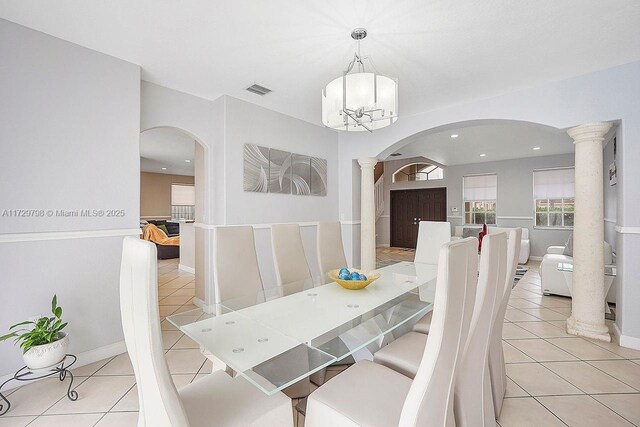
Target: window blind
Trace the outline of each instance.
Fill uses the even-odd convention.
[[[467,176],[463,177],[463,193],[464,201],[472,201],[497,200],[497,174],[486,174],[482,175]]]
[[[575,197],[574,183],[575,179],[575,175],[574,168],[564,168],[562,169],[542,170],[534,171],[534,199],[554,199],[571,198]]]
[[[171,184],[171,205],[176,206],[195,206],[195,188],[193,185],[183,184]]]

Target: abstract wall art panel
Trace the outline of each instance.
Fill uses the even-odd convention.
[[[311,169],[310,185],[311,195],[320,196],[326,196],[327,192],[327,160],[322,158],[310,157],[311,165]]]
[[[269,171],[269,149],[255,145],[249,144],[245,144],[244,149],[244,166],[243,185],[244,191],[268,193],[269,179],[268,181]]]
[[[278,193],[291,194],[291,161],[292,155],[291,153],[275,149],[269,149],[269,184],[268,188],[270,193]]]
[[[304,195],[327,196],[327,160],[259,146],[251,144],[244,144],[244,191],[253,192]]]
[[[291,168],[292,170],[292,194],[297,195],[310,195],[311,193],[310,187],[311,173],[310,157],[308,156],[296,154],[292,154]]]

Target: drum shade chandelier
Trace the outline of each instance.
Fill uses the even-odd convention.
[[[358,42],[357,51],[341,77],[335,79],[328,83],[322,91],[322,121],[325,126],[339,130],[354,131],[371,131],[388,126],[398,119],[398,88],[397,79],[380,74],[375,68],[370,57],[362,57],[360,53],[360,41],[366,37],[367,31],[363,28],[357,28],[351,33],[351,37]],[[365,69],[365,60],[369,65]]]

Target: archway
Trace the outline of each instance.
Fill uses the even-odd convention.
[[[202,230],[197,228],[209,214],[209,164],[206,145],[199,138],[189,131],[173,126],[155,126],[144,130],[140,133],[141,195],[141,222],[151,222],[165,227],[171,236],[179,235],[179,250],[158,245],[160,283],[162,273],[168,278],[177,271],[180,279],[194,278],[195,284],[193,291],[188,290],[194,285],[189,284],[181,293],[190,292],[194,294],[193,304],[204,305],[207,300],[205,278],[207,274],[205,261],[206,243]]]

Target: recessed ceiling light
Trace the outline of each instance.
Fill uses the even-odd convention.
[[[390,157],[394,157],[401,156],[401,153],[397,152],[390,154]]]
[[[533,150],[537,150],[536,151],[541,149],[541,147],[533,147]]]
[[[189,159],[185,159],[186,164],[187,163],[191,163],[191,160]]]
[[[484,154],[480,154],[480,157],[486,157],[486,154],[482,153]]]
[[[454,139],[457,138],[458,138],[459,135],[457,134],[452,134],[450,137]]]
[[[160,168],[163,170],[167,170],[167,168],[165,167]]]

